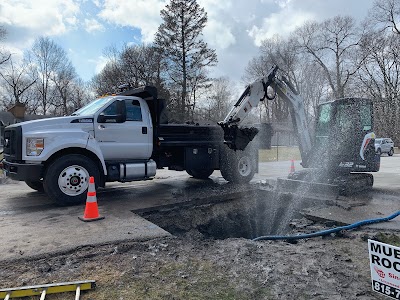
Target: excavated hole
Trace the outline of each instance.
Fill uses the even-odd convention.
[[[198,205],[175,206],[164,210],[159,210],[144,212],[136,212],[148,220],[174,235],[183,235],[195,237],[199,237],[216,239],[237,238],[241,237],[251,239],[263,235],[286,234],[290,229],[289,224],[291,220],[301,217],[299,212],[305,205],[305,201],[296,201],[295,197],[289,194],[278,194],[271,191],[256,190],[239,195],[235,194],[229,195],[222,195],[220,201]]]

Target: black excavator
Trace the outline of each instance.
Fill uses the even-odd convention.
[[[245,127],[244,120],[251,110],[266,99],[273,100],[277,95],[288,103],[293,126],[296,133],[302,160],[301,164],[304,169],[297,172],[290,173],[288,179],[278,181],[279,188],[291,190],[299,188],[303,185],[321,187],[329,187],[343,195],[357,192],[373,187],[373,175],[366,172],[378,172],[380,167],[380,156],[375,153],[374,141],[375,137],[373,122],[373,103],[370,99],[360,98],[343,98],[323,103],[318,106],[314,133],[310,133],[303,100],[292,84],[284,76],[278,77],[278,66],[273,66],[267,75],[255,81],[247,87],[225,119],[218,124],[224,129],[224,141],[232,150],[244,150],[257,133],[257,128]]]

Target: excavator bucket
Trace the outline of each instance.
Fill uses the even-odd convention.
[[[247,146],[254,138],[257,134],[259,130],[254,127],[246,128],[248,127],[242,127],[240,128],[236,125],[232,125],[220,124],[223,129],[224,133],[224,142],[230,149],[237,150],[244,150]]]

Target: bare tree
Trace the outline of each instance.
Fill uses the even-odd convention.
[[[216,123],[223,120],[226,115],[229,111],[232,100],[232,84],[227,77],[220,77],[212,80],[210,86],[205,89],[206,91],[205,97],[208,99],[203,101],[206,103],[205,108],[205,113],[203,117],[205,119]]]
[[[369,21],[374,25],[382,26],[384,30],[385,29],[390,28],[395,34],[400,34],[400,2],[397,0],[375,0],[374,4],[370,12]]]
[[[397,141],[397,137],[400,133],[400,121],[398,117],[400,110],[400,58],[398,54],[398,50],[400,46],[400,41],[397,35],[391,34],[384,35],[381,31],[371,32],[366,36],[362,45],[362,49],[368,56],[363,66],[359,72],[359,79],[367,96],[375,100],[375,120],[377,124],[377,134],[384,135],[393,136]]]
[[[195,77],[198,76],[203,76],[204,72],[198,71],[204,68],[217,65],[217,58],[215,50],[209,48],[202,38],[202,31],[207,22],[207,13],[199,5],[196,0],[171,0],[169,4],[161,11],[161,15],[163,22],[159,27],[155,37],[155,42],[163,56],[167,69],[167,75],[170,81],[171,87],[177,88],[175,95],[179,101],[176,106],[178,120],[183,121],[188,115],[188,111],[194,106],[188,95],[196,95],[192,91],[199,87],[200,81],[206,81],[206,77]]]
[[[154,46],[138,45],[124,47],[121,51],[113,50],[108,62],[102,71],[91,80],[91,85],[98,95],[116,91],[121,84],[128,84],[132,87],[137,87],[145,85],[152,85],[157,87],[160,97],[164,97],[168,98],[169,93],[165,86],[163,75],[164,72],[160,54],[159,53]]]
[[[23,61],[20,65],[16,64],[11,57],[0,71],[0,76],[5,85],[4,86],[10,96],[9,102],[7,106],[16,104],[23,103],[27,106],[29,106],[29,97],[24,97],[29,88],[36,82],[36,79],[31,79],[27,74],[28,65]]]
[[[362,34],[357,29],[353,18],[346,16],[337,16],[321,23],[313,22],[307,22],[296,30],[296,34],[298,42],[302,49],[316,61],[322,69],[332,91],[333,96],[340,99],[346,95],[346,90],[351,80],[355,77],[356,73],[361,66],[365,57],[361,57],[354,55],[357,51],[359,43],[362,38]]]
[[[326,99],[329,88],[321,67],[307,54],[302,51],[302,47],[298,43],[295,34],[285,39],[279,36],[264,40],[260,48],[260,55],[252,59],[246,68],[244,78],[247,83],[254,81],[256,78],[265,76],[273,65],[278,65],[280,69],[280,74],[288,78],[295,88],[302,96],[307,113],[308,121],[312,122],[316,115],[318,104]],[[272,101],[264,101],[262,106],[266,113],[260,112],[260,121],[286,123],[289,116],[289,108],[287,103],[278,97]]]
[[[291,82],[295,84],[296,88],[298,86],[297,73],[299,65],[299,58],[300,56],[299,47],[295,38],[291,37],[285,39],[277,35],[272,38],[264,40],[260,48],[261,55],[266,58],[268,62],[279,66],[280,70]]]
[[[164,80],[165,67],[164,66],[161,55],[156,47],[152,45],[135,45],[133,46],[125,47],[120,55],[120,62],[122,71],[126,80],[131,86],[136,87],[144,85],[152,85],[157,87],[160,97],[168,97],[169,93],[165,87]]]
[[[69,107],[69,100],[72,100],[72,86],[77,76],[75,69],[70,61],[66,60],[60,64],[57,68],[56,72],[52,74],[51,78],[59,95],[61,101],[57,101],[57,100],[53,103],[57,110],[62,109],[56,114],[66,115],[72,110]]]
[[[105,66],[101,72],[93,77],[90,83],[92,88],[98,96],[114,92],[122,83],[126,82],[119,63],[118,61],[109,61]]]
[[[67,114],[70,114],[75,111],[82,107],[88,103],[92,100],[92,96],[90,92],[90,85],[89,83],[85,83],[81,78],[76,78],[78,79],[75,79],[70,87],[71,91],[70,94],[71,96],[69,102],[68,110]]]
[[[265,77],[273,65],[278,65],[279,66],[281,74],[283,74],[291,80],[297,88],[298,85],[296,71],[297,73],[298,55],[296,44],[292,38],[284,39],[277,35],[272,38],[264,40],[260,48],[260,55],[251,60],[245,70],[245,74],[243,78],[246,84],[248,84],[260,77]],[[278,97],[273,101],[264,101],[263,106],[265,113],[263,116],[260,110],[260,121],[262,118],[264,122],[285,122],[289,116],[289,108],[287,103]]]
[[[298,72],[297,78],[298,90],[302,97],[304,101],[304,105],[306,109],[307,115],[309,122],[313,121],[317,115],[318,105],[330,99],[329,85],[328,85],[322,69],[320,67],[316,62],[311,62],[303,57],[300,64],[299,62],[297,73]]]
[[[8,51],[2,50],[0,48],[0,65],[4,64],[6,62],[10,59],[11,55]],[[0,41],[2,41],[4,40],[7,33],[4,27],[0,26]]]
[[[397,143],[400,142],[400,120],[398,116],[400,112],[400,57],[397,52],[400,46],[399,34],[400,14],[400,3],[396,0],[382,0],[375,2],[368,16],[364,22],[364,27],[369,30],[364,36],[360,47],[366,59],[358,73],[359,85],[359,93],[364,95],[373,99],[374,103],[375,113],[376,133],[381,136],[391,136]]]
[[[54,111],[57,112],[54,108],[60,105],[58,99],[66,96],[63,86],[70,81],[70,78],[75,72],[68,58],[64,49],[63,49],[48,37],[39,37],[34,43],[31,50],[27,54],[27,58],[30,63],[31,68],[30,70],[31,76],[38,78],[35,86],[40,99],[40,109],[43,114],[47,114],[50,108]],[[64,94],[60,94],[61,89]],[[68,80],[64,79],[68,77]],[[63,111],[67,109],[64,108]]]

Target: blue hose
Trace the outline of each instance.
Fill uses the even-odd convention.
[[[320,231],[312,233],[306,234],[302,234],[293,236],[282,236],[278,235],[266,236],[262,236],[252,239],[253,241],[266,240],[294,240],[310,238],[327,235],[338,232],[344,230],[348,230],[360,227],[360,226],[388,221],[393,219],[400,215],[400,211],[397,212],[387,217],[365,220],[357,222],[352,224]]]

